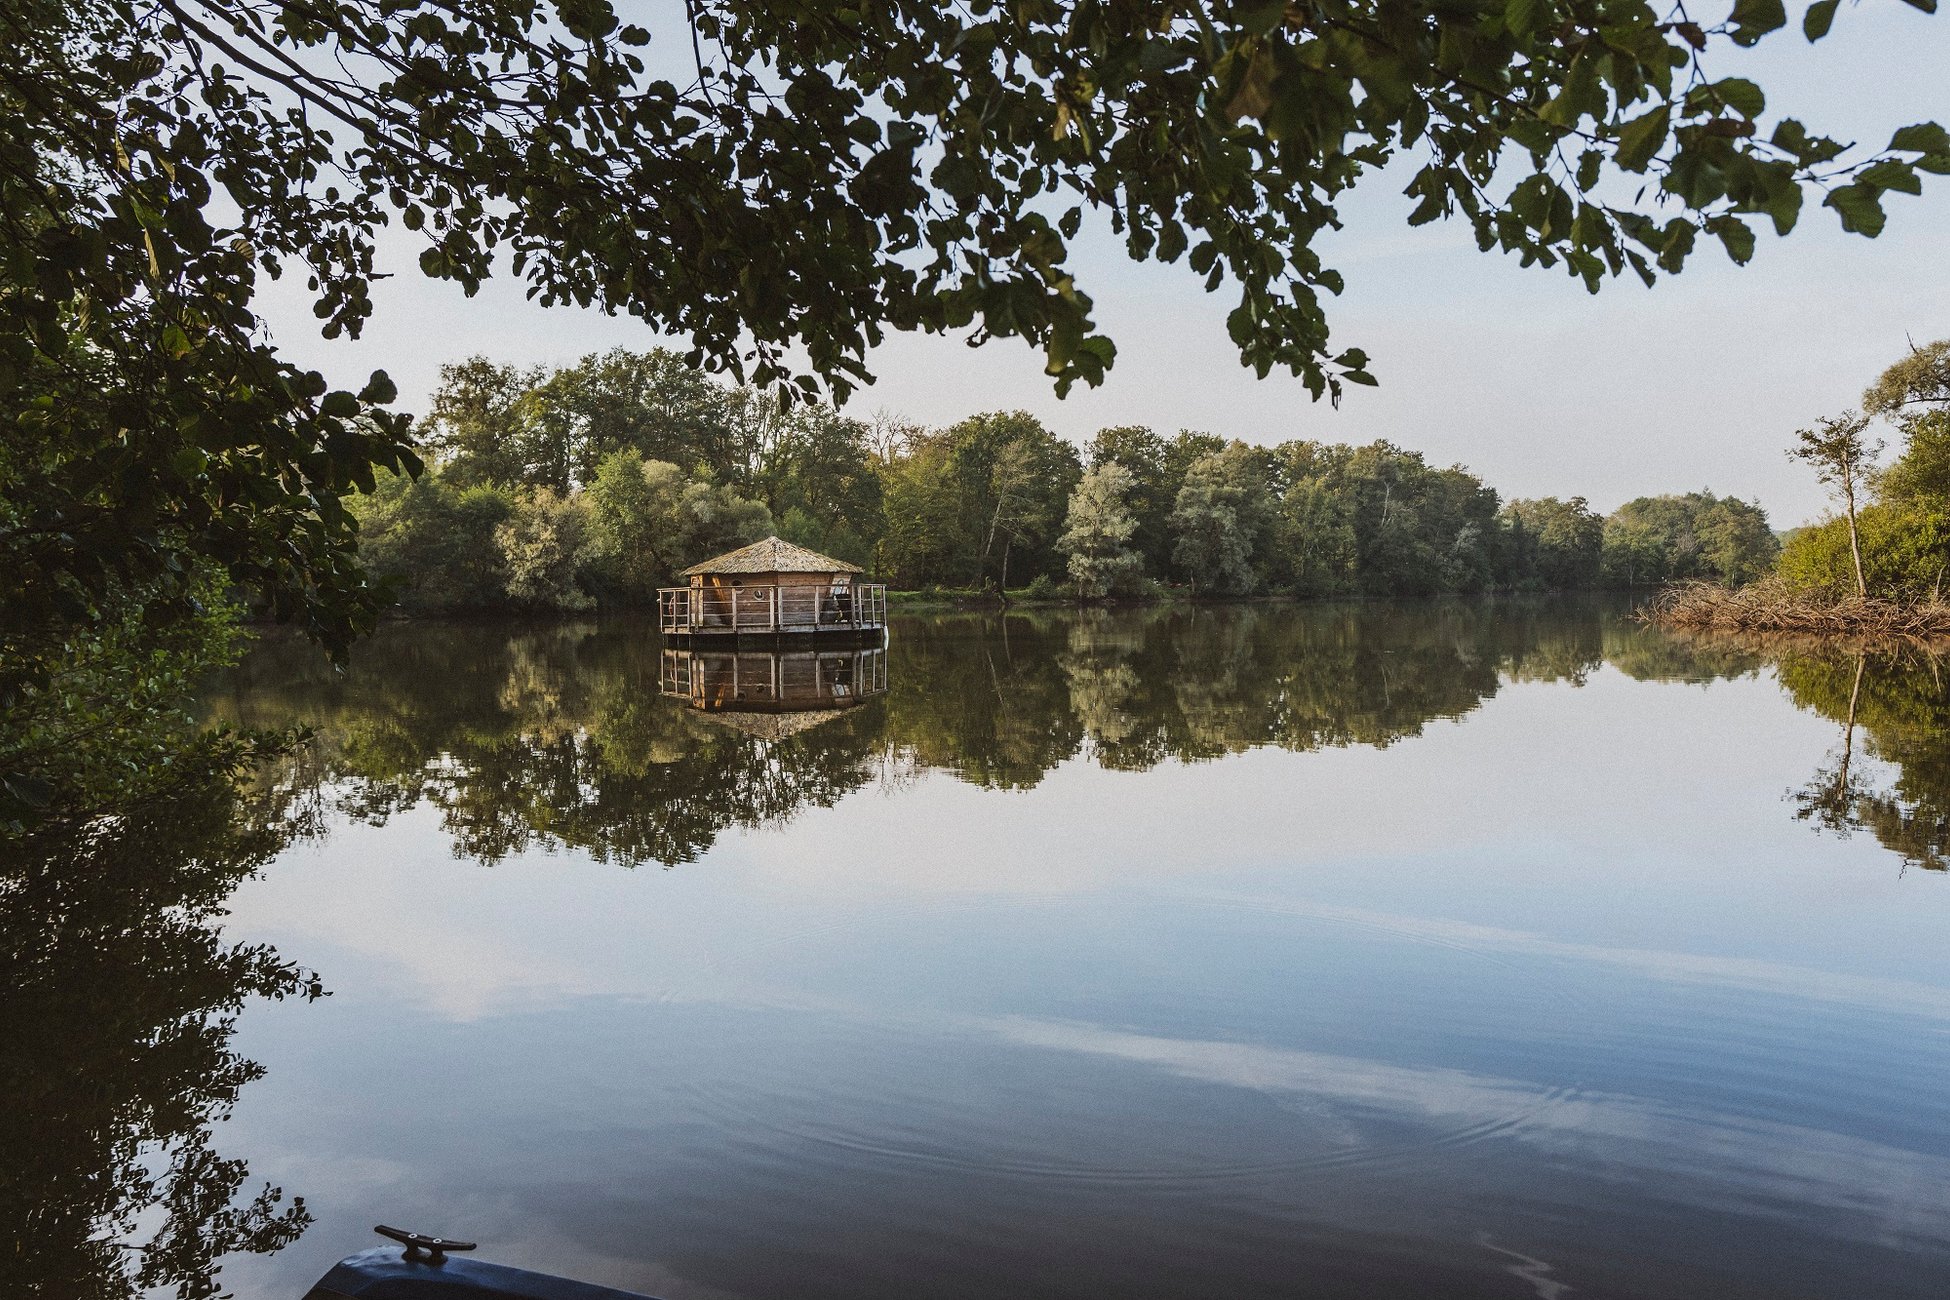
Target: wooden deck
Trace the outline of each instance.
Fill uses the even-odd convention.
[[[878,643],[886,626],[886,586],[879,584],[852,584],[844,590],[818,585],[794,584],[666,588],[659,591],[660,628],[666,639],[675,644],[710,642],[735,644],[800,643],[807,639]]]

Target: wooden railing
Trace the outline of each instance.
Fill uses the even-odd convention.
[[[872,629],[886,626],[886,586],[878,584],[850,584],[846,586],[766,585],[735,587],[688,587],[659,589],[660,626],[667,633],[759,633]]]
[[[660,689],[664,695],[684,698],[701,707],[724,706],[736,703],[793,708],[843,707],[887,692],[887,662],[885,649],[818,652],[716,652],[666,648],[661,659]]]

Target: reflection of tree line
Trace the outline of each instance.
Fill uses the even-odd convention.
[[[356,817],[376,823],[413,806],[437,808],[458,854],[491,862],[532,847],[573,846],[609,862],[692,861],[728,829],[772,824],[866,786],[933,769],[991,788],[1031,788],[1056,765],[1080,757],[1110,769],[1143,770],[1169,760],[1201,761],[1265,745],[1298,751],[1354,745],[1385,746],[1472,711],[1508,681],[1580,681],[1605,662],[1634,678],[1701,682],[1776,670],[1798,705],[1843,720],[1854,661],[1718,641],[1685,641],[1581,602],[1514,600],[1413,605],[1249,606],[972,614],[904,620],[893,631],[888,695],[793,736],[768,741],[719,724],[658,693],[659,645],[639,624],[562,624],[505,632],[478,625],[396,626],[369,644],[351,673],[337,676],[294,645],[266,645],[210,697],[215,716],[246,726],[314,725],[319,740],[284,773],[286,783]],[[1861,764],[1848,773],[1851,793],[1819,820],[1866,827],[1914,861],[1938,864],[1950,761],[1943,694],[1926,662],[1868,665],[1856,705],[1861,743],[1902,770],[1892,791],[1867,790]]]
[[[460,852],[489,860],[532,846],[575,845],[609,861],[687,861],[729,827],[776,821],[869,784],[937,766],[983,786],[1025,787],[1074,757],[1128,770],[1269,746],[1386,745],[1474,709],[1506,680],[1579,680],[1603,662],[1637,678],[1703,681],[1773,669],[1795,703],[1837,723],[1834,756],[1797,795],[1800,815],[1836,831],[1866,830],[1907,861],[1940,870],[1950,864],[1950,705],[1938,662],[1683,641],[1584,606],[1504,601],[1494,606],[1249,608],[951,617],[897,627],[890,695],[800,734],[769,742],[718,725],[657,694],[657,644],[639,629],[585,625],[516,631],[425,625],[394,628],[375,640],[352,673],[339,677],[294,645],[267,643],[211,692],[212,715],[248,727],[312,723],[319,737],[239,797],[223,746],[194,741],[121,806],[54,816],[11,844],[0,870],[0,955],[9,995],[0,1005],[0,1096],[0,1221],[7,1293],[119,1297],[164,1287],[190,1298],[215,1294],[215,1261],[234,1250],[274,1250],[302,1231],[309,1217],[211,1147],[211,1127],[261,1069],[231,1050],[233,1019],[249,997],[317,996],[316,980],[266,947],[226,944],[218,928],[224,901],[242,879],[339,810],[375,822],[421,804],[438,809]]]
[[[351,673],[337,675],[292,643],[266,644],[206,698],[213,717],[241,726],[312,725],[318,739],[281,774],[282,782],[363,820],[380,822],[411,807],[437,808],[459,854],[491,862],[533,846],[572,845],[607,861],[691,861],[728,828],[772,823],[871,783],[932,767],[986,787],[1029,788],[1055,765],[1081,755],[1107,767],[1142,770],[1167,760],[1197,761],[1268,744],[1294,750],[1392,742],[1476,708],[1506,678],[1577,679],[1602,659],[1604,635],[1597,605],[1511,601],[1397,608],[1384,606],[1252,607],[964,615],[904,621],[894,631],[887,696],[792,737],[755,739],[658,695],[658,643],[640,624],[561,624],[504,632],[473,624],[395,626],[364,647]]]
[[[168,1288],[187,1299],[216,1295],[215,1262],[232,1251],[276,1251],[310,1222],[301,1198],[284,1205],[278,1189],[249,1190],[246,1165],[213,1150],[210,1127],[263,1070],[230,1048],[235,1016],[249,997],[319,996],[316,979],[265,946],[227,944],[217,927],[228,894],[306,826],[283,798],[262,790],[240,804],[225,745],[190,741],[119,807],[61,810],[9,843],[0,872],[0,962],[7,994],[0,1002],[0,1169],[0,1292],[10,1296],[125,1297]]]
[[[567,624],[503,633],[472,625],[417,625],[388,629],[364,647],[350,673],[336,674],[296,642],[264,647],[206,698],[213,718],[240,726],[310,725],[317,735],[279,779],[311,787],[340,810],[372,824],[419,805],[437,809],[458,854],[491,863],[535,847],[573,846],[607,862],[691,861],[729,827],[762,825],[785,819],[804,806],[826,806],[876,776],[882,764],[868,705],[803,735],[770,744],[721,726],[659,695],[659,645],[646,627]]]
[[[1864,829],[1908,864],[1940,871],[1950,869],[1950,697],[1939,658],[1919,651],[1872,655],[1830,649],[1783,656],[1777,672],[1796,704],[1836,721],[1841,733],[1828,761],[1793,797],[1800,817],[1841,835]],[[1880,760],[1880,768],[1863,760]]]

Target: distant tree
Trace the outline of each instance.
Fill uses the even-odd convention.
[[[756,486],[788,539],[852,562],[867,564],[885,529],[884,487],[875,462],[870,428],[860,421],[844,417],[825,405],[801,404],[779,416],[777,431],[768,441],[755,475]]]
[[[1795,585],[1835,591],[1852,584],[1859,595],[1864,590],[1914,599],[1941,599],[1950,562],[1950,339],[1912,348],[1863,393],[1863,416],[1823,422],[1816,466],[1847,503],[1866,487],[1873,500],[1840,518],[1798,531],[1781,556],[1781,575]],[[1881,447],[1867,440],[1859,426],[1878,416],[1893,425],[1901,438],[1900,452],[1888,468],[1877,473],[1864,465]],[[1803,451],[1811,434],[1803,432]]]
[[[516,513],[515,490],[490,483],[464,484],[433,473],[414,479],[389,474],[379,481],[374,494],[354,499],[362,557],[370,570],[405,607],[423,609],[492,608],[504,603],[506,592],[504,558],[496,539],[497,530]]]
[[[1909,354],[1891,365],[1863,395],[1863,411],[1871,417],[1896,416],[1921,408],[1950,409],[1950,338],[1911,349]]]
[[[419,427],[422,442],[434,463],[459,487],[486,483],[547,485],[566,491],[568,474],[564,456],[548,454],[537,426],[534,390],[546,373],[538,368],[525,371],[478,356],[442,366],[426,421]]]
[[[1757,578],[1771,569],[1780,547],[1760,506],[1705,491],[1642,497],[1624,503],[1605,520],[1603,540],[1603,580],[1621,587],[1652,586],[1689,579],[1707,579],[1734,586]]]
[[[1857,498],[1884,444],[1865,436],[1870,418],[1850,410],[1839,417],[1822,417],[1814,428],[1800,430],[1790,457],[1813,466],[1820,481],[1840,496],[1844,506],[1857,594],[1866,598],[1868,586],[1862,558],[1857,515]]]
[[[1918,535],[1904,549],[1914,555],[1928,555],[1934,541],[1937,575],[1929,588],[1940,595],[1944,570],[1950,566],[1950,551],[1941,550],[1941,539],[1950,538],[1950,340],[1942,340],[1917,348],[1886,370],[1864,395],[1864,412],[1889,418],[1902,436],[1902,450],[1896,460],[1876,478],[1876,495],[1882,504],[1901,513]]]
[[[1513,501],[1504,507],[1500,518],[1517,546],[1512,585],[1534,585],[1548,591],[1569,591],[1596,584],[1605,551],[1605,521],[1579,496],[1563,502],[1553,497],[1541,497],[1535,501]]]
[[[1182,471],[1177,482],[1172,481],[1166,441],[1147,426],[1119,426],[1100,429],[1087,448],[1087,462],[1091,469],[1113,464],[1125,470],[1131,479],[1126,501],[1137,526],[1132,541],[1151,573],[1163,575],[1170,565],[1171,541],[1168,522],[1178,486],[1182,486]]]
[[[1376,595],[1425,595],[1439,592],[1483,590],[1494,582],[1490,553],[1498,507],[1497,494],[1461,467],[1434,468],[1421,455],[1383,441],[1348,451],[1335,472],[1337,490],[1348,495],[1351,526],[1355,534],[1357,580],[1361,591]]]
[[[1279,527],[1282,549],[1288,560],[1290,582],[1296,594],[1314,596],[1343,594],[1355,588],[1357,556],[1356,537],[1352,519],[1352,500],[1323,474],[1299,477],[1289,484],[1280,504]]]
[[[1193,466],[1206,458],[1223,452],[1229,444],[1227,439],[1220,436],[1193,430],[1181,430],[1164,443],[1161,488],[1168,494],[1166,500],[1175,502],[1177,492],[1183,485]]]
[[[544,480],[559,490],[591,481],[600,462],[617,450],[634,450],[646,459],[667,461],[722,482],[749,487],[750,450],[740,439],[733,413],[741,395],[666,348],[637,352],[621,348],[582,357],[575,365],[556,370],[537,386],[534,396],[542,419],[550,426],[552,446],[560,448],[562,478]]]
[[[1734,586],[1757,580],[1772,569],[1780,551],[1780,543],[1769,526],[1765,512],[1756,504],[1725,497],[1712,502],[1696,515],[1695,530],[1701,564],[1724,584]]]
[[[1668,570],[1667,537],[1652,519],[1646,518],[1643,511],[1630,508],[1632,502],[1606,518],[1602,547],[1602,572],[1609,583],[1628,588],[1657,584],[1663,580]]]
[[[1080,596],[1090,600],[1134,589],[1143,577],[1144,558],[1134,544],[1139,526],[1127,501],[1133,485],[1133,475],[1119,463],[1107,462],[1084,473],[1069,501],[1066,529],[1057,546],[1067,557],[1068,570]]]
[[[951,472],[952,448],[948,439],[939,433],[909,432],[880,469],[886,525],[882,562],[876,567],[898,585],[909,587],[964,583],[972,580],[968,558],[980,544],[969,512],[964,507],[960,481]]]
[[[1077,452],[1025,411],[987,413],[966,418],[941,432],[948,451],[948,470],[958,495],[963,531],[974,540],[974,552],[958,580],[971,584],[989,581],[1006,588],[1012,569],[1018,580],[1055,573],[1061,568],[1055,549],[1068,499],[1082,471]]]
[[[668,461],[646,460],[634,450],[619,450],[604,458],[585,493],[589,506],[591,552],[606,598],[623,603],[649,603],[660,585],[673,581],[679,569],[715,554],[762,538],[774,529],[770,513],[762,503],[743,498],[731,489],[694,477]]]
[[[1914,503],[1876,501],[1862,506],[1858,512],[1855,539],[1860,551],[1867,587],[1881,596],[1911,599],[1941,599],[1950,562],[1950,514]],[[1793,587],[1839,595],[1858,592],[1854,550],[1846,518],[1836,517],[1795,531],[1782,546],[1777,572]]]
[[[528,608],[566,611],[590,608],[595,601],[584,585],[584,572],[589,562],[589,504],[579,495],[564,495],[543,487],[522,492],[516,499],[514,514],[495,528],[495,541],[501,555],[506,593],[512,604]]]
[[[1898,424],[1904,438],[1903,449],[1895,461],[1876,478],[1876,493],[1880,500],[1942,507],[1950,504],[1950,410],[1930,410],[1906,414]]]
[[[1506,578],[1510,585],[1538,587],[1547,590],[1568,590],[1590,587],[1598,581],[1602,566],[1604,522],[1581,496],[1565,501],[1551,497],[1513,501],[1504,506],[1500,519],[1513,548],[1513,567]]]
[[[1176,567],[1191,583],[1195,595],[1202,590],[1218,594],[1243,594],[1252,590],[1257,578],[1252,565],[1254,535],[1265,516],[1264,490],[1241,473],[1241,458],[1226,459],[1216,453],[1193,464],[1177,496],[1170,523],[1175,540],[1173,556]]]

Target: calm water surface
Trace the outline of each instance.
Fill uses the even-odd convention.
[[[306,1202],[317,1221],[292,1246],[228,1263],[221,1282],[245,1296],[295,1296],[380,1220],[479,1240],[490,1258],[672,1297],[1938,1297],[1950,1291],[1950,880],[1950,699],[1930,663],[1785,654],[1669,640],[1605,606],[1504,603],[905,618],[882,656],[791,662],[669,659],[641,624],[394,626],[338,678],[297,645],[268,642],[208,694],[209,717],[241,725],[313,724],[318,740],[284,772],[296,840],[231,899],[227,933],[314,968],[331,996],[247,1006],[233,1048],[263,1066],[214,1145]]]

